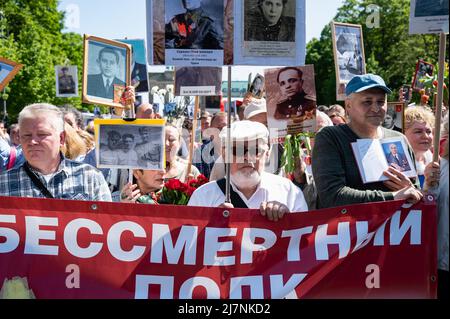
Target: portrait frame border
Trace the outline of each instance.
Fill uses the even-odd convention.
[[[338,90],[341,84],[345,85],[350,81],[343,81],[340,79],[339,68],[339,64],[337,58],[336,32],[336,27],[338,26],[354,28],[359,31],[361,42],[360,40],[361,47],[360,47],[363,60],[364,64],[363,65],[363,71],[362,69],[363,74],[366,74],[366,61],[362,25],[357,24],[353,24],[331,21],[330,23],[332,39],[333,51],[334,61],[335,65],[336,83],[336,100],[341,101],[345,100],[345,94],[339,94]]]
[[[106,99],[100,98],[93,98],[93,96],[87,95],[87,84],[89,51],[89,41],[94,41],[102,43],[111,46],[120,48],[126,50],[126,54],[125,77],[126,87],[130,86],[131,80],[131,46],[125,43],[113,40],[103,38],[86,34],[84,34],[83,43],[83,69],[82,92],[82,102],[84,103],[102,105],[106,106],[119,108],[124,109],[128,109],[130,108],[119,103],[114,103],[112,99],[110,103]]]
[[[166,120],[162,119],[136,119],[133,121],[128,121],[121,119],[103,119],[95,118],[94,121],[94,138],[96,145],[100,145],[100,126],[122,125],[127,126],[143,126],[160,127],[162,131],[162,161],[161,165],[164,169],[166,166],[165,143],[165,130]],[[125,165],[104,165],[99,163],[99,159],[100,147],[96,147],[95,151],[96,159],[95,157],[96,164],[98,168],[107,168],[130,169],[144,169],[148,170],[148,168],[136,167],[129,166]]]
[[[55,65],[55,75],[56,87],[55,85],[56,91],[56,97],[60,98],[79,97],[78,78],[78,66],[76,65]],[[58,66],[61,70],[64,67],[72,67],[76,68],[76,74],[75,72],[76,77],[75,86],[75,93],[60,94],[59,91],[59,81]]]
[[[3,90],[15,76],[23,67],[24,65],[9,59],[2,57],[0,57],[0,63],[6,64],[13,67],[13,68],[8,74],[3,81],[0,82],[0,90]]]
[[[402,106],[401,115],[402,131],[401,133],[404,134],[405,122],[405,103],[403,102],[397,102],[393,101],[391,102],[387,102],[387,108],[388,110],[391,106],[392,107],[396,108],[397,105],[401,105]],[[396,112],[397,114],[399,113],[397,112]]]
[[[419,88],[415,86],[420,65],[422,63],[426,65],[431,65],[433,74],[431,75],[433,75],[435,71],[435,67],[432,63],[428,62],[427,62],[422,58],[421,58],[416,62],[413,80],[411,86],[411,90],[414,92],[421,92],[419,91],[425,88]]]

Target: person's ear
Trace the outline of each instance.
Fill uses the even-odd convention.
[[[140,180],[142,178],[143,172],[142,170],[133,170],[133,176],[137,179],[135,180]]]
[[[62,131],[60,134],[60,146],[64,146],[65,144],[66,135],[65,131]]]

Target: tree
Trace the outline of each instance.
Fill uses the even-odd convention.
[[[57,10],[57,0],[1,0],[0,10],[3,14],[0,23],[0,29],[2,33],[0,37],[0,56],[25,64],[23,68],[9,84],[9,92],[7,96],[8,114],[14,121],[22,108],[30,103],[43,102],[55,104],[70,103],[80,108],[81,104],[80,98],[61,99],[56,97],[55,86],[55,75],[54,66],[67,62],[73,65],[77,65],[80,72],[82,65],[82,39],[80,35],[72,33],[62,34],[64,14]]]
[[[383,77],[387,84],[395,92],[388,98],[392,100],[397,99],[398,91],[402,85],[411,83],[417,60],[422,57],[427,61],[435,64],[438,58],[438,45],[439,40],[437,35],[409,35],[409,16],[410,0],[346,0],[339,9],[333,21],[362,25],[365,50],[367,72],[378,74]],[[317,99],[319,104],[335,104],[336,94],[335,73],[332,47],[331,28],[328,24],[323,30],[319,40],[313,39],[307,45],[306,64],[315,64],[316,76]],[[374,5],[379,7],[380,27],[370,28],[366,22],[372,12],[370,8]]]

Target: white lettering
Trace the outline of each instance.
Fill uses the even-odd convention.
[[[102,250],[103,243],[91,243],[87,248],[83,248],[78,245],[77,238],[78,232],[81,228],[85,228],[89,229],[90,233],[99,235],[103,234],[101,226],[97,223],[91,220],[87,219],[80,218],[71,221],[67,225],[64,232],[64,243],[68,251],[74,256],[81,258],[90,258],[95,256]]]
[[[275,244],[276,240],[276,235],[271,231],[267,229],[255,228],[245,228],[243,232],[242,238],[241,251],[241,264],[248,264],[253,262],[253,252],[258,251],[267,250]],[[264,239],[263,243],[259,244],[255,244],[256,238],[260,238]]]
[[[26,234],[24,254],[47,255],[58,255],[58,246],[44,245],[40,245],[39,242],[41,239],[46,240],[55,240],[56,232],[52,230],[40,230],[40,226],[58,226],[58,218],[39,217],[31,216],[26,216],[25,219]]]
[[[328,224],[319,225],[316,232],[315,243],[315,248],[317,260],[329,260],[328,245],[333,244],[339,244],[339,259],[343,258],[348,255],[350,248],[350,237],[349,222],[342,222],[338,224],[338,231],[337,235],[327,235]]]
[[[304,234],[308,234],[312,233],[313,227],[310,226],[308,227],[286,231],[283,231],[281,236],[282,238],[289,237],[290,237],[290,239],[287,254],[287,260],[290,261],[299,261],[301,260],[300,253],[300,245],[301,239]]]
[[[127,221],[123,221],[117,223],[112,226],[108,233],[107,240],[108,247],[112,255],[119,260],[128,262],[135,261],[142,257],[145,252],[146,246],[133,246],[132,250],[127,251],[123,250],[121,246],[121,236],[124,231],[128,231],[132,232],[135,237],[142,238],[146,238],[146,233],[143,227],[138,224],[134,222]]]
[[[353,253],[360,249],[364,247],[368,244],[375,234],[375,232],[368,233],[368,223],[367,221],[364,221],[360,222],[356,222],[357,240],[355,247],[352,252]]]
[[[263,282],[263,276],[243,276],[241,277],[237,277],[231,278],[230,283],[230,299],[242,299],[242,286],[250,286],[250,299],[264,299]]]
[[[376,288],[380,288],[380,270],[378,265],[374,264],[368,264],[366,268],[366,273],[370,273],[369,274],[366,278],[366,279],[365,283],[367,288],[371,289]]]
[[[283,280],[283,275],[270,275],[271,297],[273,299],[280,299],[284,298],[289,299],[298,299],[297,293],[296,293],[295,289],[303,280],[307,274],[293,274],[289,280],[284,285]]]
[[[394,214],[391,221],[390,228],[390,245],[400,245],[401,241],[405,236],[409,229],[411,230],[410,235],[410,245],[421,245],[421,222],[422,212],[418,210],[411,210],[408,214],[400,227],[400,220],[401,212],[399,211]]]
[[[218,237],[236,236],[237,228],[222,228],[206,227],[205,232],[205,241],[209,248],[204,250],[204,265],[209,266],[226,266],[235,264],[235,256],[230,256],[218,257],[217,254],[218,252],[229,251],[233,251],[233,242],[229,241],[219,242]]]
[[[169,227],[170,226],[162,224],[153,224],[153,234],[152,238],[151,261],[153,263],[162,263],[163,250],[164,248],[167,256],[167,260],[169,264],[177,264],[181,256],[181,253],[184,248],[184,265],[195,265],[197,240],[197,236],[198,226],[182,226],[177,241],[174,247]]]
[[[18,246],[20,242],[20,237],[18,233],[14,230],[9,228],[1,227],[0,228],[0,237],[2,237],[6,238],[6,240],[0,243],[0,253],[8,253],[14,251]],[[16,223],[16,217],[13,215],[0,215],[0,223]]]
[[[70,264],[66,266],[66,268],[65,272],[70,274],[66,277],[65,285],[66,284],[67,289],[80,288],[80,270],[78,265],[72,264]]]
[[[194,277],[185,281],[180,288],[179,295],[179,299],[192,299],[193,292],[195,288],[201,286],[205,288],[207,293],[207,299],[220,299],[220,290],[216,283],[212,279],[204,277]]]
[[[160,285],[160,297],[157,299],[173,299],[174,276],[166,276],[144,275],[137,275],[136,278],[135,295],[135,299],[149,299],[149,285]]]

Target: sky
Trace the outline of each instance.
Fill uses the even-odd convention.
[[[146,23],[145,4],[146,0],[129,0],[126,2],[118,0],[60,0],[58,10],[66,12],[65,31],[93,35],[109,39],[119,39],[127,37],[129,39],[146,39]],[[306,42],[308,42],[313,38],[319,38],[323,27],[330,22],[335,15],[339,7],[343,4],[344,0],[306,0]],[[236,72],[232,71],[232,80],[246,80],[249,72],[257,72],[261,73],[264,68],[253,67],[236,67]],[[227,78],[226,71],[222,77]],[[150,71],[158,71],[156,68]],[[159,68],[159,72],[164,69]]]

